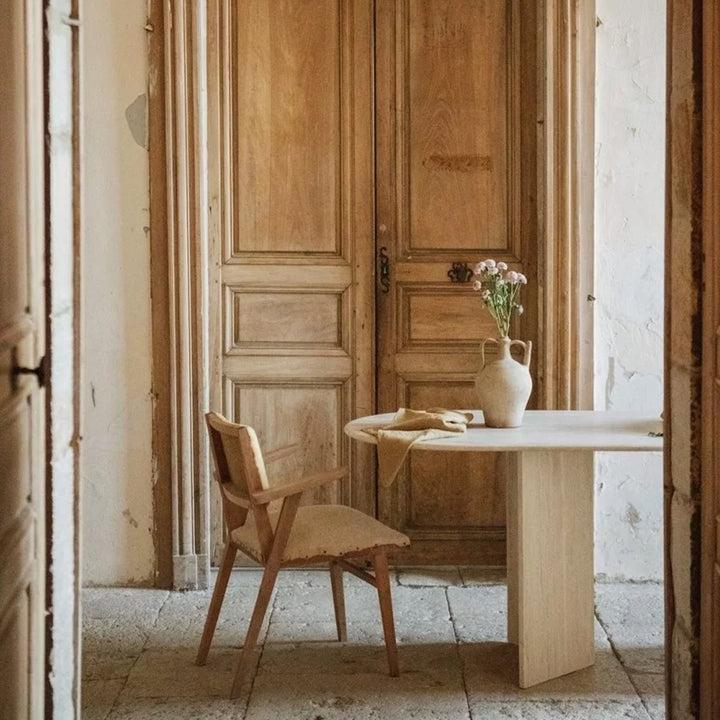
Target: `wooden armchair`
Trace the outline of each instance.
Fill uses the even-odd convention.
[[[285,567],[329,563],[338,639],[347,640],[343,588],[343,570],[348,571],[377,588],[390,674],[397,677],[399,671],[388,569],[387,549],[409,545],[409,538],[361,512],[341,505],[317,505],[298,507],[303,491],[345,477],[348,469],[341,468],[308,476],[299,480],[269,487],[263,458],[255,431],[251,427],[230,422],[217,413],[208,413],[206,417],[222,500],[227,539],[196,660],[198,666],[205,663],[236,554],[239,550],[265,567],[231,691],[231,698],[241,696],[248,690],[255,646],[279,570]],[[350,560],[373,559],[374,575]],[[269,502],[282,499],[280,512],[269,510]]]

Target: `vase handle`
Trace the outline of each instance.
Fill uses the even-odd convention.
[[[481,363],[480,370],[485,366],[485,346],[487,342],[492,342],[497,344],[497,339],[490,337],[485,338],[481,344]]]
[[[522,346],[524,351],[523,360],[523,365],[528,366],[530,362],[532,351],[532,341],[525,342],[520,340],[511,340],[510,344],[511,346],[515,344]]]

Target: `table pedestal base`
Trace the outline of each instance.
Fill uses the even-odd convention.
[[[594,592],[593,529],[594,467],[592,451],[541,451],[511,452],[507,499],[508,641],[519,645],[519,686],[526,688],[594,664]]]

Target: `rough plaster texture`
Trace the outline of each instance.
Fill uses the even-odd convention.
[[[48,527],[48,603],[51,613],[49,670],[51,691],[46,700],[46,712],[56,718],[76,718],[76,669],[79,665],[78,624],[76,589],[77,574],[75,541],[76,491],[76,416],[74,400],[75,382],[75,338],[74,275],[75,271],[73,174],[72,29],[60,19],[72,11],[70,0],[51,0],[46,11],[50,89],[48,97],[49,180],[49,265],[50,293],[49,322],[51,350],[50,376],[51,380],[50,445],[50,505],[52,513]]]
[[[378,720],[664,720],[662,627],[663,589],[659,583],[598,585],[595,629],[596,665],[523,691],[517,687],[517,647],[506,643],[506,587],[501,578],[481,576],[473,569],[414,569],[393,573],[393,600],[401,670],[399,678],[389,678],[375,589],[349,576],[344,579],[349,641],[337,643],[328,571],[281,571],[261,635],[257,671],[249,699],[227,700],[243,634],[247,627],[261,575],[255,570],[233,572],[207,664],[199,668],[193,662],[210,596],[209,591],[169,592],[162,590],[89,589],[84,592],[85,655],[83,689],[83,720],[211,719]]]
[[[596,161],[595,220],[596,267],[595,286],[595,409],[636,409],[660,416],[663,406],[663,338],[665,79],[665,0],[598,0],[596,39]],[[662,577],[663,520],[661,455],[619,454],[597,454],[596,465],[596,574],[617,579],[658,579]]]
[[[83,510],[83,582],[87,584],[151,584],[153,579],[151,413],[151,347],[148,215],[148,153],[144,146],[145,99],[148,71],[145,23],[147,4],[144,0],[98,0],[84,4],[82,72],[83,76],[84,188],[83,266],[84,270],[84,360],[83,415],[84,437]]]

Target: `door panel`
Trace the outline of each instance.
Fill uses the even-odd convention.
[[[396,19],[400,45],[407,54],[407,63],[399,67],[400,104],[406,125],[397,135],[406,156],[401,166],[407,191],[401,197],[408,222],[406,249],[434,253],[438,250],[492,248],[504,247],[507,242],[508,212],[498,211],[507,207],[508,130],[512,131],[508,118],[510,68],[508,28],[508,0],[414,0],[396,3]],[[442,246],[438,246],[439,235],[448,238]]]
[[[535,122],[519,102],[521,91],[534,98],[530,77],[535,64],[533,41],[523,45],[522,38],[535,33],[533,3],[508,0],[378,0],[376,14],[377,242],[389,259],[389,286],[378,294],[378,412],[405,407],[420,409],[431,407],[470,408],[475,406],[474,377],[479,365],[479,345],[483,338],[496,335],[495,325],[468,282],[452,282],[448,274],[454,262],[473,264],[490,255],[533,278],[538,239],[528,206],[536,194],[520,176],[534,172]],[[409,562],[504,564],[505,461],[502,456],[443,458],[434,453],[414,452],[390,490],[379,489],[379,517],[411,536],[412,544],[398,559]],[[535,340],[533,324],[513,323],[513,337]],[[532,298],[523,298],[531,316],[535,315]]]
[[[337,2],[299,3],[295,0],[245,0],[236,9],[237,104],[236,167],[243,181],[237,183],[237,218],[233,249],[235,258],[305,252],[336,257],[342,253],[341,136],[344,129],[340,123],[343,39],[341,22],[343,6]]]
[[[42,5],[37,3],[7,2],[0,28],[0,64],[3,70],[0,86],[0,164],[4,176],[0,189],[0,676],[0,707],[4,716],[20,719],[44,717],[44,515],[44,395],[34,377],[14,374],[16,366],[36,367],[43,352],[42,278],[38,268],[42,262],[44,214],[43,139]]]
[[[300,476],[346,463],[354,467],[351,480],[317,489],[305,501],[349,504],[374,513],[375,497],[371,454],[352,448],[342,429],[351,418],[374,411],[373,361],[372,84],[372,13],[370,0],[316,0],[310,3],[293,0],[250,0],[241,3],[221,2],[223,55],[232,59],[225,108],[227,144],[222,151],[231,202],[223,225],[219,280],[222,321],[221,401],[226,416],[254,426],[265,451],[295,445],[295,452],[269,465],[269,478]],[[216,498],[213,513],[213,554],[216,561],[221,544],[221,517]]]

